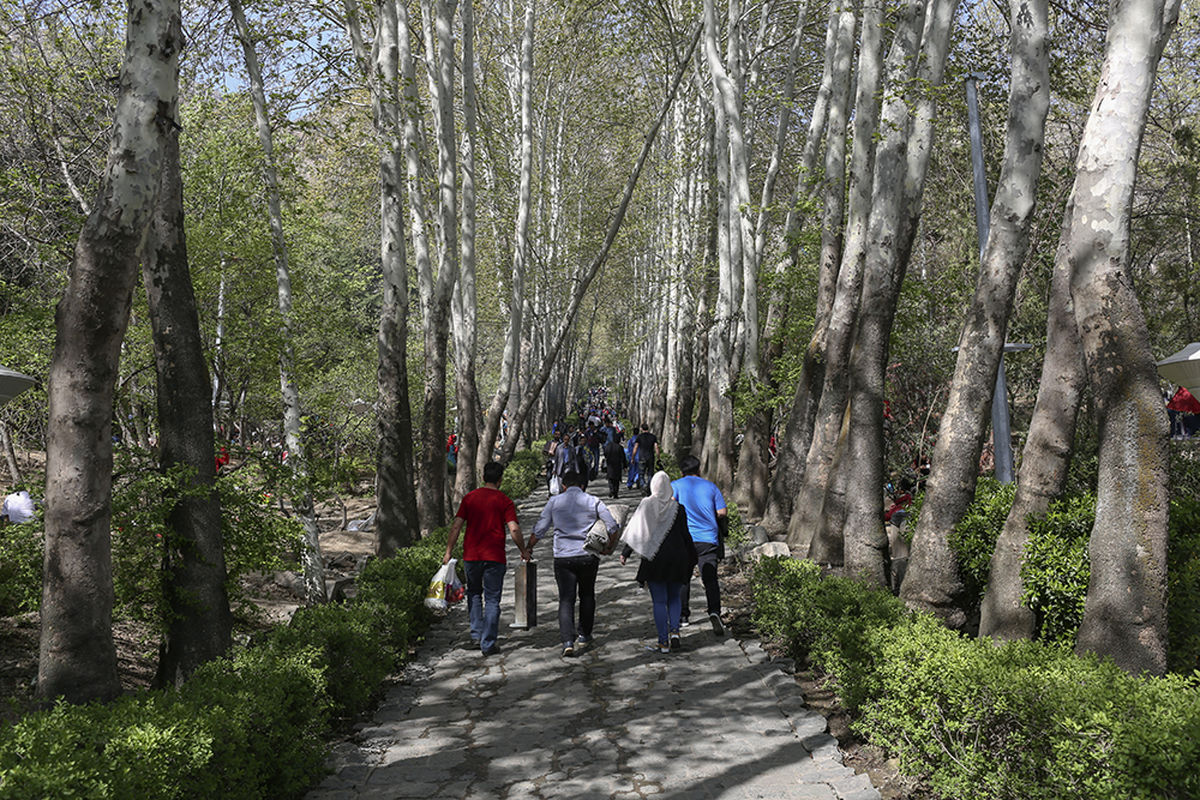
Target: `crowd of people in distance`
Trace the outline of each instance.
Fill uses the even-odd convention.
[[[594,644],[597,608],[595,588],[601,556],[587,546],[589,532],[603,526],[607,554],[622,540],[621,565],[636,555],[640,558],[635,580],[649,590],[657,637],[645,649],[664,654],[681,649],[681,628],[690,624],[690,579],[698,572],[704,586],[707,617],[715,635],[725,635],[716,563],[723,558],[728,519],[725,501],[716,485],[699,476],[700,460],[688,454],[679,463],[684,476],[673,482],[657,465],[661,447],[646,423],[628,435],[608,403],[607,389],[593,389],[581,410],[578,426],[557,422],[544,452],[551,495],[528,537],[523,536],[513,501],[499,490],[504,468],[499,462],[486,465],[482,487],[465,495],[453,520],[443,563],[453,558],[459,537],[465,529],[463,540],[469,636],[485,657],[500,652],[498,638],[501,596],[506,565],[505,540],[511,537],[523,560],[530,560],[538,540],[552,537],[553,569],[558,592],[558,624],[561,656],[571,658]],[[605,471],[610,498],[617,498],[625,466],[629,469],[628,489],[636,487],[643,496],[624,529],[605,501],[588,491],[588,483]]]

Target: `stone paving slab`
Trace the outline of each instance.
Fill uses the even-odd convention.
[[[359,726],[352,740],[335,746],[327,763],[332,773],[308,796],[308,800],[382,800],[425,798],[665,800],[703,799],[874,800],[880,797],[867,778],[844,766],[836,740],[827,734],[824,718],[806,707],[796,681],[772,663],[757,642],[715,636],[706,623],[683,629],[683,651],[664,656],[642,649],[655,638],[649,595],[635,584],[636,558],[623,568],[614,555],[603,559],[597,583],[596,643],[575,658],[560,657],[551,541],[539,542],[538,626],[529,630],[511,630],[513,571],[519,557],[511,544],[501,622],[501,654],[485,658],[469,642],[465,610],[461,604],[434,626],[405,670],[403,682],[391,690],[370,721]],[[527,535],[547,497],[543,489],[519,505],[522,528]],[[638,496],[624,493],[613,502],[636,508]],[[691,595],[703,602],[703,591],[697,579]],[[593,494],[607,493],[600,481],[592,483]]]

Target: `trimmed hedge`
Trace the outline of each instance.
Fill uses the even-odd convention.
[[[422,604],[428,580],[441,563],[446,541],[443,530],[389,559],[370,562],[361,574],[358,597],[352,603],[300,609],[289,626],[275,630],[257,645],[203,666],[181,688],[128,696],[108,705],[71,706],[64,704],[30,715],[0,731],[0,800],[24,800],[35,797],[170,800],[198,797],[254,800],[299,797],[324,773],[325,739],[335,719],[351,717],[368,708],[385,676],[398,666],[410,642],[427,628],[431,617]]]
[[[945,628],[931,616],[911,613],[890,594],[843,578],[823,578],[817,565],[801,561],[767,558],[754,571],[755,621],[763,634],[784,644],[792,654],[827,674],[848,707],[858,715],[854,728],[869,740],[900,756],[903,770],[924,776],[937,791],[949,797],[996,798],[1195,798],[1200,793],[1200,675],[1134,678],[1107,661],[1074,655],[1063,647],[1037,642],[994,643],[966,638]]]

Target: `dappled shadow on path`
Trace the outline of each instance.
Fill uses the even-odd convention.
[[[352,741],[337,748],[333,764],[336,770],[309,799],[437,797],[442,798],[705,798],[780,797],[821,798],[877,797],[841,763],[835,742],[824,733],[824,718],[804,707],[794,680],[768,665],[760,647],[715,636],[705,625],[684,629],[684,651],[664,656],[642,650],[645,639],[654,639],[649,597],[634,584],[635,561],[623,567],[612,556],[603,562],[597,584],[596,641],[576,659],[559,656],[553,570],[539,570],[539,617],[544,623],[530,630],[505,630],[499,656],[485,657],[467,646],[465,613],[458,609],[434,628],[408,672],[410,682],[396,688]],[[538,509],[535,503],[523,503],[522,526],[528,532]],[[511,575],[506,583],[504,624],[511,615]],[[549,565],[549,541],[538,547]]]

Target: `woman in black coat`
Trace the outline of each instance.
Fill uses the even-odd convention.
[[[698,557],[687,525],[686,512],[673,497],[670,477],[660,470],[651,478],[649,496],[642,500],[627,526],[623,538],[625,545],[621,558],[622,565],[635,551],[641,558],[636,579],[647,586],[651,595],[658,640],[656,645],[648,645],[646,649],[664,654],[680,646],[681,592],[690,579]]]

